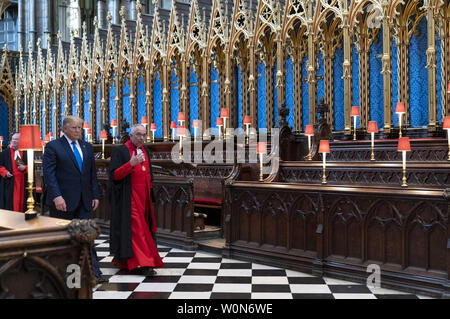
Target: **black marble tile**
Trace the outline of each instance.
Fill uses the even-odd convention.
[[[177,284],[177,285],[174,290],[175,291],[182,291],[201,292],[207,292],[212,291],[214,285],[212,284]]]
[[[169,276],[163,275],[165,276],[160,276],[157,275],[152,277],[147,277],[142,281],[145,283],[177,283],[181,277],[182,276]]]
[[[129,297],[128,299],[168,299],[171,293],[169,292],[133,292]]]
[[[258,292],[278,292],[276,293],[286,292],[290,293],[291,292],[290,287],[289,285],[271,284],[253,284],[252,287],[252,291],[253,293]]]
[[[138,283],[103,283],[105,284],[101,284],[96,290],[97,291],[134,291],[137,287],[140,284]]]
[[[288,277],[288,280],[289,284],[326,284],[326,283],[323,278],[317,277]]]
[[[419,299],[416,295],[404,294],[375,294],[376,298],[379,299]]]
[[[114,263],[110,262],[99,262],[99,267],[102,268],[112,268],[119,269]]]
[[[171,248],[159,248],[157,249],[159,253],[163,252],[169,252],[173,249]]]
[[[191,262],[194,263],[221,263],[222,259],[221,257],[194,257]]]
[[[250,269],[252,268],[252,264],[250,263],[222,263],[220,269]]]
[[[196,252],[170,252],[164,257],[194,257],[196,253]]]
[[[232,283],[241,284],[250,284],[252,283],[252,279],[251,277],[239,276],[220,276],[216,278],[216,282],[214,283],[222,283],[222,284],[227,283],[234,284]]]
[[[252,270],[252,276],[286,276],[286,271],[284,270],[280,270],[276,269],[272,270],[260,269],[256,269]]]
[[[315,294],[306,294],[292,293],[293,299],[335,299],[333,295],[331,294],[319,294],[321,293]]]
[[[366,286],[362,285],[328,285],[329,288],[332,293],[342,293],[353,294],[357,293],[372,294],[371,290]]]
[[[186,269],[186,270],[183,274],[183,275],[200,276],[215,276],[218,274],[218,270],[212,269]]]
[[[210,299],[251,299],[251,293],[218,293],[215,292],[211,293]]]
[[[177,269],[183,268],[187,268],[189,265],[189,263],[164,263],[164,260],[163,262],[165,267],[163,267],[167,269],[170,268],[179,268]]]

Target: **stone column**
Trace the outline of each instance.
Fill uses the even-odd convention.
[[[105,29],[107,28],[106,19],[106,4],[105,0],[97,0],[97,10],[98,24],[98,28],[101,29]]]

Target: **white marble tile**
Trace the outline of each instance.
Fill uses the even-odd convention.
[[[211,295],[211,292],[173,292],[169,297],[169,299],[209,299]]]
[[[357,283],[344,280],[332,278],[327,277],[323,277],[324,280],[326,284],[331,285],[353,285],[357,284],[358,285],[362,285],[359,283]]]
[[[279,276],[253,276],[252,279],[252,284],[284,284],[288,285],[289,283],[287,277]]]
[[[326,294],[330,294],[331,292],[328,286],[327,285],[307,284],[292,284],[290,285],[291,293],[312,294],[317,293]]]
[[[311,274],[295,271],[287,269],[286,270],[286,275],[289,277],[317,277]]]
[[[408,294],[410,293],[402,292],[401,292],[397,290],[382,288],[373,288],[372,286],[368,286],[368,289],[374,294],[382,294],[380,295],[387,294],[385,295],[392,294]]]
[[[190,263],[192,261],[193,257],[164,257],[163,262],[164,263]]]
[[[93,292],[93,299],[126,299],[131,295],[132,291],[122,292],[124,291],[118,292],[120,291],[97,291]]]
[[[212,292],[219,292],[223,293],[227,292],[230,293],[251,293],[252,288],[252,284],[214,284],[214,286]]]
[[[204,257],[209,258],[214,258],[221,257],[220,255],[212,253],[206,252],[196,252],[195,256],[196,258],[199,257],[206,258]]]
[[[293,299],[292,294],[288,293],[252,293],[251,295],[251,299]]]
[[[182,276],[178,282],[179,283],[201,284],[211,284],[215,283],[216,279],[216,277],[214,276]]]
[[[107,275],[106,276],[110,275],[114,275],[120,270],[117,268],[100,268],[101,271],[103,275]]]
[[[111,254],[109,252],[101,251],[97,251],[97,256],[100,257],[107,257]]]
[[[333,294],[334,298],[337,299],[378,299],[372,294]]]
[[[177,284],[178,283],[140,283],[135,290],[137,292],[172,292],[175,288]]]
[[[259,264],[255,263],[252,264],[252,269],[265,270],[280,270],[281,268],[276,267],[272,266]]]
[[[197,263],[193,262],[195,263],[190,263],[187,268],[188,269],[219,269],[221,265],[220,263]]]
[[[247,277],[251,277],[252,275],[252,270],[250,269],[220,269],[218,273],[218,276],[236,276],[240,277],[244,276]]]
[[[156,269],[156,276],[182,276],[185,271],[185,269],[183,268],[163,268],[159,269],[160,268]]]
[[[113,256],[109,256],[104,258],[103,258],[100,260],[98,261],[103,262],[112,262],[112,261],[114,257]]]
[[[145,276],[135,275],[113,275],[109,280],[110,283],[141,283],[145,278]]]

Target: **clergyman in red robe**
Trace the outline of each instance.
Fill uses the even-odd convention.
[[[10,144],[0,155],[0,209],[10,210],[18,212],[24,212],[25,188],[25,175],[27,170],[25,153],[18,150],[20,135],[20,133],[14,133],[11,138]]]
[[[110,194],[110,209],[111,213],[110,228],[110,252],[114,256],[113,263],[120,268],[134,271],[147,276],[151,276],[155,274],[154,268],[163,268],[164,264],[160,258],[154,238],[154,234],[157,230],[153,208],[152,175],[149,150],[144,145],[146,137],[146,128],[141,125],[134,125],[131,129],[129,141],[118,147],[112,152],[109,170]]]

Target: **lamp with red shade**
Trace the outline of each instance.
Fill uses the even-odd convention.
[[[330,153],[330,149],[329,142],[328,140],[321,140],[320,142],[319,149],[319,153],[322,153],[323,157],[323,173],[322,184],[326,184],[327,183],[326,178],[326,154],[329,153]]]
[[[246,127],[246,141],[248,142],[246,142],[248,145],[249,137],[251,122],[251,117],[247,115],[244,117],[244,121],[243,123]]]
[[[154,143],[155,139],[156,125],[155,123],[151,123],[150,129],[152,133],[152,143]]]
[[[111,122],[111,127],[113,130],[113,144],[115,144],[116,134],[116,129],[118,126],[117,120],[116,119],[112,119]]]
[[[146,143],[147,142],[148,142],[149,137],[148,130],[148,118],[146,116],[142,116],[141,119],[141,125],[143,125],[145,129],[147,137]]]
[[[27,207],[28,209],[25,213],[25,220],[29,220],[37,217],[37,213],[34,208],[35,202],[33,196],[34,167],[34,151],[40,151],[42,146],[40,130],[38,125],[22,125],[20,130],[19,151],[27,151],[28,184],[28,188],[29,196],[27,200]]]
[[[45,151],[45,147],[48,142],[50,142],[50,138],[49,135],[45,135],[44,138],[44,140],[42,142],[42,151],[43,155]]]
[[[83,124],[83,128],[85,135],[86,140],[88,138],[87,133],[88,128],[89,130],[89,124],[88,122],[84,122]]]
[[[406,182],[407,181],[406,176],[406,152],[411,151],[410,142],[409,138],[407,137],[401,137],[403,138],[399,138],[398,145],[398,151],[401,151],[402,153],[402,160],[403,168],[402,166],[403,172],[403,178],[402,182],[403,182],[401,186],[403,187],[407,187],[408,186]]]
[[[185,114],[183,112],[179,112],[178,117],[178,122],[180,122],[180,126],[184,126],[185,118]]]
[[[447,130],[448,146],[448,161],[450,161],[450,116],[446,116],[444,120],[443,127],[444,130]],[[450,89],[450,84],[449,87]]]
[[[101,131],[100,135],[100,139],[102,142],[102,159],[105,159],[104,152],[104,148],[105,140],[107,140],[107,132],[105,131]]]
[[[357,117],[360,116],[359,109],[359,107],[357,106],[352,106],[351,111],[351,117],[353,117],[354,121],[354,135],[353,140],[356,140],[356,131],[357,121]]]
[[[178,128],[177,126],[177,134],[179,137],[180,142],[179,143],[179,151],[180,159],[182,156],[182,145],[183,139],[185,136],[185,128],[183,126],[179,126]]]
[[[263,157],[267,152],[267,150],[266,143],[262,142],[258,142],[257,145],[257,154],[259,154],[260,158],[260,181],[263,181]]]
[[[172,140],[174,143],[175,139],[175,133],[176,133],[175,131],[177,127],[176,123],[175,121],[171,121],[170,127],[172,131]]]
[[[398,114],[399,120],[399,136],[401,139],[402,135],[402,122],[403,114],[407,113],[406,112],[405,105],[406,104],[402,102],[398,102],[396,106],[396,108],[395,113]]]
[[[49,132],[48,135],[50,139],[50,142],[53,138],[53,132]]]
[[[312,156],[311,152],[312,150],[312,146],[311,139],[313,135],[314,137],[314,129],[313,125],[306,125],[305,132],[305,134],[308,138],[308,149],[309,151],[307,156],[307,160],[311,161],[312,160]]]
[[[228,109],[226,108],[222,108],[220,113],[220,117],[223,118],[224,124],[224,138],[227,138],[227,135],[226,130],[227,128],[226,124],[227,120],[229,117]]]
[[[371,133],[371,160],[373,161],[375,160],[374,153],[374,134],[379,132],[378,131],[377,122],[375,121],[369,121],[368,126],[367,132]]]
[[[87,132],[87,141],[91,143],[92,143],[92,137],[91,139],[92,133],[92,131],[89,127],[86,132]]]
[[[193,120],[192,126],[194,129],[194,141],[198,140],[197,139],[197,134],[199,127],[199,121],[197,120]]]
[[[224,124],[223,122],[223,118],[219,117],[218,119],[217,117],[216,124],[219,128],[219,139],[221,139],[221,129]]]

